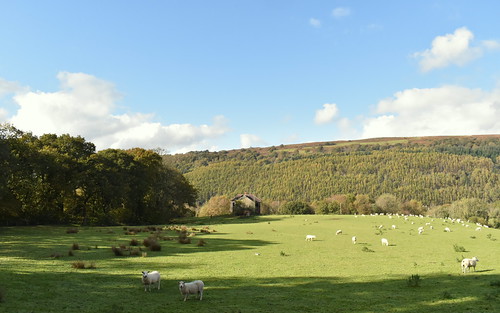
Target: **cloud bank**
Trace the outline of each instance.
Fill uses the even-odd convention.
[[[409,89],[395,93],[393,97],[380,101],[377,106],[376,112],[379,116],[368,118],[364,120],[361,138],[404,136],[466,135],[500,133],[500,87],[488,92],[480,89],[471,89],[463,87],[450,85],[437,88],[421,89]]]
[[[117,103],[121,97],[113,84],[90,75],[82,73],[75,73],[61,72],[56,76],[60,80],[61,90],[54,92],[28,91],[14,84],[9,84],[0,79],[0,92],[17,92],[12,99],[20,108],[7,122],[24,131],[30,131],[37,135],[48,133],[78,135],[85,137],[87,141],[93,142],[98,150],[108,148],[119,148],[123,149],[135,147],[152,148],[163,148],[170,152],[183,152],[191,150],[213,148],[210,141],[223,135],[228,131],[226,119],[222,116],[213,117],[213,125],[172,124],[167,126],[153,121],[153,115],[140,113],[115,114]]]
[[[435,69],[442,68],[452,65],[462,66],[482,56],[485,50],[499,49],[500,45],[499,42],[492,40],[483,41],[479,46],[472,46],[471,43],[474,38],[474,34],[464,26],[455,30],[454,34],[447,34],[443,36],[438,36],[432,41],[431,48],[423,51],[414,53],[413,57],[420,59],[419,65],[421,70],[424,72],[428,72]]]

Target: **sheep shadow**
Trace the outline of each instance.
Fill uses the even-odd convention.
[[[484,269],[482,270],[477,270],[473,272],[481,273],[494,271],[496,269]]]

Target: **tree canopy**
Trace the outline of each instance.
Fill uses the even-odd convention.
[[[138,148],[128,150],[110,149],[96,152],[93,144],[80,137],[49,134],[38,137],[18,130],[9,125],[0,125],[0,206],[0,225],[15,225],[61,223],[100,224],[128,224],[163,223],[174,217],[184,215],[187,205],[195,205],[196,191],[180,172],[163,164],[161,156],[150,150]]]

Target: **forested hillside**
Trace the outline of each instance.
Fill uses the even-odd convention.
[[[500,200],[500,173],[497,167],[497,159],[500,154],[500,140],[498,136],[460,137],[387,138],[357,141],[333,142],[215,152],[192,152],[180,155],[164,156],[165,162],[181,170],[198,191],[200,201],[204,202],[216,195],[232,196],[242,192],[251,192],[268,201],[300,201],[311,202],[339,194],[368,195],[372,200],[385,193],[394,195],[401,201],[416,200],[427,206],[447,204],[465,198],[475,198],[490,203]]]

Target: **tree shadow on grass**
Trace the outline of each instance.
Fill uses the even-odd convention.
[[[7,283],[5,302],[0,304],[7,312],[107,312],[149,312],[163,311],[176,312],[190,311],[203,312],[354,312],[366,313],[373,312],[431,313],[440,312],[460,313],[471,312],[500,312],[499,287],[500,275],[443,275],[439,274],[423,276],[418,287],[409,287],[407,283],[408,277],[399,276],[377,281],[354,281],[349,279],[336,277],[220,277],[196,277],[204,281],[205,287],[203,301],[196,300],[192,295],[188,301],[184,302],[177,288],[177,278],[171,277],[162,280],[160,291],[156,289],[145,293],[140,281],[140,275],[112,275],[105,272],[93,270],[83,270],[69,273],[26,273]],[[363,276],[356,279],[363,280]]]
[[[203,217],[197,217],[179,218],[171,220],[171,224],[181,224],[204,225],[209,225],[232,224],[247,224],[267,222],[270,223],[282,220],[286,218],[293,218],[293,216],[268,216],[264,215],[252,216],[237,216],[227,215],[225,216]]]

